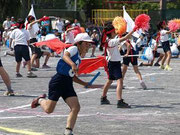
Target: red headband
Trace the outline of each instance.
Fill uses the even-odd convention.
[[[115,31],[115,29],[113,29],[111,30],[106,32],[106,34],[109,34]]]

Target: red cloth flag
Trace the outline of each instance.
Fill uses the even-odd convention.
[[[82,74],[83,73],[85,74],[90,73],[96,70],[101,67],[105,67],[103,68],[107,67],[107,62],[104,56],[99,56],[95,58],[82,59],[81,62],[80,67],[79,65],[79,70],[78,74]]]
[[[64,49],[69,47],[73,45],[71,44],[66,44],[62,42],[57,38],[54,38],[54,39],[43,41],[34,43],[34,45],[38,47],[39,46],[47,45],[45,46],[47,46],[58,54],[61,53],[62,49],[63,51]]]

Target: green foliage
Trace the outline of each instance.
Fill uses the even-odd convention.
[[[19,14],[21,6],[21,0],[0,0],[0,17],[2,20],[0,21],[3,21],[6,17],[7,16],[17,16]]]
[[[167,4],[167,9],[177,9],[178,6],[177,3],[174,3],[170,2],[168,3]]]

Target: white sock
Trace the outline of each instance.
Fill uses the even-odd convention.
[[[38,100],[38,104],[40,104],[42,100],[43,100],[45,99],[41,98]]]
[[[144,80],[140,80],[140,83],[144,82],[142,81]]]

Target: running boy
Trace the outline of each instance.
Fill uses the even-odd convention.
[[[59,61],[56,70],[57,68],[57,73],[53,76],[49,83],[49,89],[48,100],[44,99],[47,97],[46,96],[45,94],[33,100],[31,107],[34,108],[38,107],[39,105],[43,108],[46,113],[51,113],[53,112],[57,102],[58,101],[60,97],[62,97],[71,110],[69,115],[67,119],[67,123],[64,135],[73,135],[72,131],[74,127],[77,117],[78,113],[80,110],[80,105],[75,91],[74,90],[73,85],[73,81],[80,84],[84,86],[88,86],[88,83],[83,81],[79,79],[76,75],[78,72],[78,67],[80,63],[81,59],[80,57],[81,53],[89,51],[88,50],[89,46],[89,42],[93,42],[87,33],[81,33],[76,36],[75,40],[75,44],[64,51],[64,53],[62,57]]]

